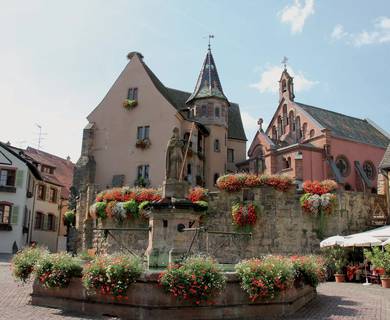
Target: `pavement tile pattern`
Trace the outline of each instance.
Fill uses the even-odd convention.
[[[390,289],[384,289],[377,285],[374,285],[366,287],[360,284],[348,283],[340,284],[330,283],[321,284],[318,289],[318,295],[313,301],[291,316],[283,318],[283,320],[317,320],[321,319],[332,320],[357,319],[374,320],[390,320]],[[0,320],[22,320],[26,319],[30,320],[63,319],[69,320],[78,319],[113,319],[105,317],[101,318],[94,316],[90,317],[66,312],[56,309],[47,308],[32,306],[30,302],[31,284],[22,285],[17,283],[12,279],[9,264],[0,263]],[[265,319],[260,316],[259,319]]]

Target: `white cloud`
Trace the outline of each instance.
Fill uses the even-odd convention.
[[[331,37],[338,40],[348,35],[348,33],[344,31],[344,27],[341,25],[339,24],[335,26],[332,32]]]
[[[300,0],[294,0],[293,4],[289,6],[284,7],[280,13],[279,12],[280,19],[282,23],[287,23],[291,25],[291,33],[297,33],[302,32],[304,25],[306,20],[309,16],[314,14],[314,0],[305,0],[304,5],[301,4]]]
[[[365,45],[375,44],[390,43],[390,17],[379,17],[375,20],[374,25],[371,31],[364,30],[360,32],[356,33],[352,33],[344,31],[344,27],[341,25],[336,25],[331,35],[332,38],[339,40],[343,38],[346,38],[348,44],[351,44],[357,47]]]
[[[241,114],[242,119],[244,127],[247,132],[251,132],[259,130],[258,129],[258,123],[257,125],[258,119],[252,116],[252,115],[245,111],[242,111]]]
[[[274,93],[278,92],[279,88],[279,84],[278,82],[284,69],[280,66],[268,66],[264,72],[261,75],[259,82],[249,85],[252,87],[257,89],[262,93],[266,92],[270,92]],[[314,85],[318,84],[318,81],[308,80],[304,75],[302,71],[295,73],[293,69],[289,67],[289,73],[294,79],[294,88],[295,92],[299,92],[311,89]]]

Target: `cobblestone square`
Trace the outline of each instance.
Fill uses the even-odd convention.
[[[335,320],[343,319],[390,320],[390,289],[384,289],[377,285],[366,287],[360,284],[347,283],[343,284],[338,284],[332,282],[319,285],[317,298],[293,315],[283,319],[286,320],[301,320],[305,319],[310,320],[324,319]],[[33,306],[30,303],[31,284],[23,285],[18,284],[12,279],[9,265],[5,264],[0,264],[0,319],[5,320],[14,320],[35,319],[39,320],[52,319],[65,319],[69,320],[78,319],[113,319],[106,317],[86,316],[70,313],[66,313],[60,310]],[[265,319],[260,316],[259,319]]]

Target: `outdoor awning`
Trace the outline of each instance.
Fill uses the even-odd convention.
[[[377,246],[382,244],[382,241],[372,236],[362,234],[351,237],[347,238],[342,245],[344,247],[368,247]]]
[[[386,225],[375,229],[359,233],[346,236],[346,238],[355,237],[353,236],[362,235],[368,235],[376,238],[382,241],[386,241],[386,240],[390,239],[390,225]]]

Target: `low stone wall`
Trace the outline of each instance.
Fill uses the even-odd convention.
[[[181,302],[163,291],[157,284],[158,273],[154,272],[144,274],[135,284],[130,287],[127,293],[128,300],[114,301],[110,297],[92,294],[88,294],[82,284],[80,278],[74,278],[68,288],[62,289],[49,289],[42,287],[36,280],[33,285],[32,304],[42,306],[58,308],[69,311],[76,311],[95,316],[102,315],[116,316],[122,319],[157,319],[161,320],[182,319],[255,319],[260,317],[279,318],[293,313],[310,301],[316,296],[316,290],[312,287],[306,285],[298,288],[291,288],[274,299],[266,300],[260,299],[253,303],[249,301],[247,294],[241,289],[238,277],[235,273],[227,273],[227,283],[226,288],[216,300],[215,304],[195,306],[187,302]]]
[[[252,236],[222,235],[200,233],[195,240],[192,252],[207,252],[217,258],[220,263],[235,263],[244,258],[249,258],[271,253],[276,254],[306,254],[318,252],[321,238],[338,234],[344,235],[367,230],[370,226],[373,215],[378,213],[383,204],[383,196],[356,192],[347,192],[343,191],[338,193],[338,205],[332,214],[326,216],[324,228],[321,235],[318,219],[302,211],[299,201],[301,194],[297,194],[294,189],[284,192],[278,191],[271,187],[265,186],[232,193],[222,192],[211,193],[209,201],[209,211],[206,217],[202,219],[202,224],[211,230],[233,232],[238,230],[232,225],[231,207],[234,202],[252,198],[260,209],[259,218],[252,231]],[[148,232],[133,232],[111,231],[115,238],[108,236],[106,240],[102,236],[102,232],[95,232],[94,245],[101,252],[114,252],[120,250],[126,252],[125,246],[138,253],[144,253],[148,245]],[[141,225],[134,221],[126,221],[122,227],[137,227]],[[102,224],[107,227],[121,227],[112,221],[108,220]],[[191,221],[188,221],[187,227],[191,227]],[[147,226],[147,220],[142,226]]]

